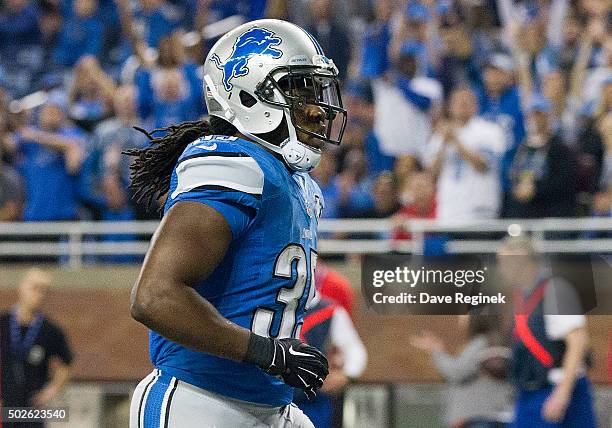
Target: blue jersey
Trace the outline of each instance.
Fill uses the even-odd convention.
[[[231,229],[233,238],[224,258],[208,278],[196,285],[196,291],[207,300],[227,319],[260,335],[271,337],[299,337],[305,307],[315,294],[314,271],[316,262],[317,226],[323,202],[320,189],[307,173],[290,172],[283,162],[256,144],[233,137],[207,136],[190,144],[182,154],[173,172],[165,212],[180,201],[193,201],[211,206],[223,215]],[[237,362],[192,350],[150,332],[150,353],[153,364],[167,374],[204,389],[239,400],[281,407],[292,401],[293,389],[253,364]]]

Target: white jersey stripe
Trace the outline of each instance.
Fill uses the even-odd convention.
[[[202,186],[209,185],[221,186],[247,193],[261,195],[263,191],[264,179],[263,171],[254,159],[250,157],[231,157],[210,155],[186,160],[178,165],[176,169],[178,180],[177,188],[170,196],[174,199],[180,194]]]
[[[167,409],[171,402],[172,395],[176,389],[178,381],[175,377],[172,377],[171,381],[168,388],[165,392],[160,412],[160,428],[165,428],[168,426],[168,422],[167,418],[169,417],[169,413]]]

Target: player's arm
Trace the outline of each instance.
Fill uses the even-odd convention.
[[[132,290],[131,303],[131,313],[135,319],[167,338],[189,348],[238,361],[243,361],[247,350],[250,334],[248,330],[228,321],[205,299],[192,288],[201,280],[209,276],[223,258],[232,238],[231,229],[222,215],[210,206],[194,202],[178,202],[164,217],[153,239],[139,277]]]
[[[138,279],[132,291],[131,302],[131,313],[135,319],[167,338],[188,348],[226,358],[255,364],[273,375],[280,375],[287,384],[301,388],[312,394],[319,388],[328,372],[327,360],[319,351],[294,339],[272,339],[257,335],[225,318],[205,299],[193,289],[196,284],[210,275],[225,255],[232,238],[231,229],[223,215],[208,205],[195,202],[179,202],[168,211],[154,237]]]

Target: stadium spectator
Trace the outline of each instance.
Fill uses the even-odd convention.
[[[141,67],[135,74],[135,83],[137,87],[137,104],[140,117],[144,120],[150,120],[156,128],[162,128],[177,121],[193,120],[199,118],[204,113],[205,109],[202,99],[202,78],[199,74],[197,65],[185,61],[178,33],[160,39],[159,53],[156,63],[150,66]]]
[[[567,136],[572,131],[566,130],[566,124],[571,123],[572,126],[575,126],[575,119],[568,116],[575,112],[567,111],[568,92],[567,94],[568,83],[564,74],[560,70],[556,69],[542,75],[541,86],[541,91],[543,96],[550,100],[551,104],[551,118],[553,129],[565,136]]]
[[[365,148],[366,136],[369,130],[366,124],[357,117],[347,120],[347,125],[342,144],[336,150],[332,148],[340,166],[339,171],[344,171],[346,168],[347,155],[354,150],[361,152],[367,157],[366,146]],[[366,160],[366,168],[367,174],[371,176],[372,174],[368,167]]]
[[[397,179],[400,192],[400,197],[403,190],[407,185],[409,180],[415,172],[418,172],[422,170],[422,165],[419,159],[409,155],[403,156],[397,159],[394,164],[393,171]]]
[[[381,152],[380,141],[374,129],[374,122],[375,110],[374,97],[371,85],[368,81],[360,81],[358,82],[351,82],[347,87],[345,93],[347,110],[351,112],[347,126],[347,134],[356,128],[360,128],[363,135],[363,145],[366,155],[368,170],[370,174],[375,175],[387,170],[392,170],[395,159],[393,156],[387,156]]]
[[[572,147],[575,154],[577,163],[578,199],[581,209],[578,214],[586,215],[589,211],[583,207],[590,207],[594,195],[603,188],[604,173],[605,147],[604,139],[595,119],[584,115],[579,118],[577,125],[577,137],[576,142]]]
[[[174,68],[157,70],[151,77],[150,86],[149,90],[153,93],[151,109],[151,115],[155,128],[163,128],[173,123],[179,123],[192,118],[188,115],[190,108],[190,99],[188,91],[188,84],[180,70]],[[141,105],[141,112],[143,112],[145,107]],[[143,120],[149,116],[142,115]]]
[[[431,30],[437,26],[430,10],[424,3],[410,1],[406,7],[405,12],[401,18],[399,28],[392,43],[391,52],[393,57],[397,57],[398,47],[400,57],[406,45],[411,45],[416,57],[417,74],[422,75],[432,75],[438,64],[438,57],[440,45],[436,32]]]
[[[400,190],[400,197],[401,207],[394,219],[397,225],[397,227],[393,234],[393,239],[398,242],[412,239],[411,234],[402,227],[403,222],[412,219],[434,219],[436,215],[435,192],[435,181],[429,172],[417,172],[410,175]]]
[[[140,29],[139,37],[146,42],[147,47],[157,48],[162,38],[167,37],[175,30],[179,27],[182,16],[179,10],[171,3],[165,0],[140,0],[139,3],[140,8],[134,17],[136,26]]]
[[[581,34],[583,29],[578,15],[575,11],[570,10],[564,20],[557,60],[559,69],[564,73],[568,73],[573,66],[577,56],[580,45]]]
[[[116,0],[117,7],[121,29],[124,38],[116,50],[116,56],[121,58],[118,65],[122,67],[121,74],[122,82],[131,83],[133,78],[132,74],[138,66],[152,67],[158,64],[163,67],[167,66],[166,60],[170,60],[176,65],[178,55],[182,55],[182,48],[175,52],[178,45],[170,46],[172,42],[165,41],[165,47],[161,42],[171,37],[174,31],[179,29],[181,14],[178,8],[164,0],[143,0],[139,2],[140,8],[134,12],[131,3],[127,0]],[[208,7],[204,3],[202,7]]]
[[[0,365],[1,375],[0,402],[7,407],[31,407],[46,408],[70,380],[73,356],[62,329],[41,312],[51,283],[51,278],[49,274],[38,269],[29,269],[19,284],[17,303],[10,312],[0,314]],[[44,427],[43,423],[28,423],[28,427]],[[8,427],[14,424],[4,425]],[[23,426],[19,423],[14,425]]]
[[[124,85],[118,87],[113,97],[113,110],[115,115],[99,124],[94,131],[96,143],[103,151],[102,166],[105,177],[112,176],[125,187],[129,181],[129,158],[120,154],[123,150],[135,147],[141,147],[145,145],[146,137],[132,128],[141,123],[136,112],[136,89],[130,85]]]
[[[41,9],[41,15],[39,21],[39,28],[41,33],[42,45],[43,46],[45,63],[51,63],[53,54],[64,22],[61,9],[59,4],[55,4],[51,2],[43,2]]]
[[[23,175],[25,187],[25,201],[23,217],[25,221],[72,220],[77,219],[77,180],[83,157],[84,133],[66,120],[65,105],[62,100],[52,99],[39,109],[38,126],[24,126],[18,130],[11,146],[15,154],[17,170]]]
[[[425,256],[434,256],[447,255],[446,244],[448,237],[442,234],[428,233],[423,236],[423,242],[410,242],[413,238],[411,234],[405,227],[405,221],[413,219],[430,219],[432,220],[436,218],[436,201],[435,194],[436,186],[434,177],[428,171],[419,171],[411,173],[400,188],[400,201],[401,207],[397,214],[392,217],[395,225],[392,236],[392,249],[401,253],[407,251],[407,244],[412,244],[409,249],[412,251],[415,244],[423,244],[417,251],[422,251]]]
[[[333,301],[342,306],[352,319],[353,316],[355,293],[350,282],[346,277],[336,270],[332,268],[323,260],[318,258],[315,273],[315,282],[318,292],[323,297]]]
[[[0,160],[9,163],[11,160],[9,155],[6,151],[6,148],[9,147],[12,139],[12,132],[13,125],[8,107],[8,97],[5,91],[0,88]]]
[[[98,16],[98,0],[72,0],[73,13],[68,17],[62,26],[57,46],[54,55],[54,60],[59,64],[68,67],[73,66],[84,55],[98,56],[101,52],[103,40],[104,30],[103,25]]]
[[[134,88],[130,86],[121,86],[115,92],[112,106],[116,116],[108,119],[97,126],[80,174],[80,201],[94,211],[93,218],[110,221],[117,220],[131,220],[137,217],[142,219],[149,218],[148,210],[130,199],[130,195],[128,191],[129,175],[129,159],[121,154],[124,149],[140,147],[146,145],[146,137],[132,128],[139,123],[135,108]],[[104,236],[108,240],[117,240],[134,239],[128,235]]]
[[[69,112],[70,119],[74,121],[77,125],[87,131],[92,131],[95,125],[112,114],[112,101],[115,89],[115,85],[111,78],[103,71],[95,57],[87,55],[80,58],[76,65],[73,80],[68,92]]]
[[[380,142],[380,151],[385,155],[395,157],[409,155],[416,157],[423,151],[431,132],[432,121],[435,115],[436,107],[440,103],[442,92],[440,84],[434,80],[417,74],[419,59],[420,46],[414,42],[407,42],[402,46],[394,71],[390,72],[384,79],[376,79],[373,83],[375,106],[375,113],[374,130]]]
[[[464,15],[465,26],[464,29],[468,34],[459,33],[459,44],[455,45],[465,52],[467,48],[471,48],[472,64],[469,65],[468,76],[476,70],[473,67],[481,67],[491,55],[498,51],[503,50],[503,38],[499,28],[499,11],[495,4],[495,0],[490,0],[479,2],[473,2],[463,5],[463,9],[447,6],[448,11],[443,15],[441,10],[442,17],[441,28],[448,27],[452,32],[456,27],[455,21],[461,23],[460,15]],[[462,37],[466,37],[470,40],[469,47],[466,41],[462,41]],[[471,76],[467,78],[471,81]]]
[[[436,368],[449,385],[445,400],[445,420],[449,427],[476,428],[505,428],[510,421],[512,389],[510,385],[504,378],[504,374],[488,371],[485,357],[504,345],[501,317],[493,315],[460,315],[459,326],[468,333],[469,340],[457,356],[449,354],[443,341],[437,335],[426,329],[421,335],[412,337],[411,342],[412,346],[430,353]],[[497,355],[504,356],[498,352]]]
[[[372,79],[382,77],[389,67],[389,53],[387,47],[391,42],[392,38],[391,29],[391,18],[393,11],[392,5],[390,0],[378,0],[371,4],[373,19],[367,26],[361,44],[360,76],[365,79]]]
[[[0,160],[0,221],[14,221],[21,220],[24,195],[21,179],[15,170]]]
[[[599,121],[598,128],[603,136],[605,147],[605,155],[604,166],[601,178],[601,188],[609,190],[612,185],[612,113],[609,113]]]
[[[604,137],[605,149],[604,160],[600,182],[598,187],[599,191],[594,195],[593,202],[593,215],[599,217],[612,217],[612,114],[609,113],[599,121],[599,129]]]
[[[549,101],[541,96],[536,95],[530,102],[528,109],[528,126],[529,132],[525,140],[519,147],[514,158],[510,174],[512,186],[512,193],[508,207],[508,216],[516,218],[533,218],[574,216],[576,212],[577,167],[574,156],[564,144],[559,134],[553,134],[550,122],[551,105]]]
[[[34,82],[34,78],[43,65],[43,54],[41,42],[41,35],[39,24],[41,13],[37,3],[26,0],[8,0],[0,10],[0,75],[4,74],[0,79],[5,81],[1,86],[6,86],[13,95],[22,96],[28,92],[29,88]]]
[[[198,10],[194,25],[196,30],[201,30],[207,25],[232,16],[241,16],[245,22],[266,17],[266,8],[269,2],[265,0],[186,0],[185,5],[187,10]],[[283,16],[276,16],[280,19],[284,19]],[[284,4],[279,7],[286,9]],[[284,11],[279,13],[284,16]],[[189,21],[190,17],[184,17]]]
[[[589,27],[577,44],[576,55],[572,63],[571,70],[564,72],[557,66],[559,37],[549,34],[549,47],[547,47],[547,59],[542,61],[524,42],[525,35],[521,33],[543,25],[540,19],[535,23],[527,23],[523,28],[516,26],[509,26],[510,45],[517,68],[517,73],[523,104],[536,93],[541,93],[550,100],[552,105],[551,122],[554,129],[559,134],[569,143],[574,144],[577,137],[575,129],[581,102],[580,87],[590,60],[595,35],[590,30],[594,27]],[[558,20],[564,11],[555,10],[549,22],[549,29],[552,22]],[[541,38],[535,35],[531,38]],[[560,22],[553,26],[558,27]],[[564,0],[558,1],[564,4]]]
[[[371,193],[372,185],[372,179],[368,174],[364,151],[358,148],[353,148],[346,154],[342,171],[337,178],[339,194],[338,201],[338,212],[341,217],[358,217],[367,212],[373,209],[374,203]]]
[[[432,138],[428,145],[425,157],[428,167],[437,180],[437,218],[446,222],[497,218],[500,206],[500,190],[499,167],[505,144],[505,137],[500,126],[476,116],[477,110],[477,101],[473,92],[467,88],[454,89],[449,101],[449,120],[440,122],[438,131]]]
[[[41,36],[39,27],[40,9],[35,3],[28,0],[9,0],[5,2],[3,9],[0,13],[0,48],[3,55],[12,56],[14,59],[15,48],[19,49],[26,49],[30,46],[35,45],[40,45],[41,41]]]
[[[476,62],[476,55],[484,56],[485,49],[479,51],[474,49],[470,34],[465,24],[459,21],[455,22],[450,21],[447,26],[440,28],[440,36],[442,41],[439,74],[440,81],[446,98],[456,86],[475,80],[475,76],[478,72],[478,66]],[[482,45],[485,42],[480,40]]]
[[[504,201],[502,215],[505,216],[505,202],[510,190],[510,185],[508,174],[516,149],[525,136],[524,122],[518,88],[514,81],[514,64],[512,58],[504,54],[496,53],[489,58],[482,73],[476,82],[476,88],[479,104],[479,113],[485,119],[496,123],[503,128],[505,135],[505,151],[501,168],[502,187],[504,194]]]
[[[534,428],[554,426],[596,428],[591,384],[586,373],[588,363],[589,341],[586,318],[581,308],[580,299],[573,285],[563,278],[552,275],[549,262],[536,254],[529,239],[523,236],[506,238],[498,253],[498,265],[501,278],[516,290],[514,305],[513,351],[510,369],[511,377],[516,386],[518,394],[515,407],[514,426],[518,428]]]
[[[326,56],[334,59],[334,64],[337,66],[340,78],[344,80],[347,76],[347,72],[351,57],[351,46],[349,36],[343,26],[334,21],[333,6],[332,0],[312,0],[310,3],[310,12],[313,18],[312,24],[308,29],[311,34],[315,37]]]
[[[339,192],[338,183],[336,179],[337,167],[337,163],[335,155],[327,150],[322,155],[319,165],[311,174],[321,189],[325,205],[322,211],[321,218],[339,218],[338,207]]]
[[[585,103],[596,102],[599,100],[602,93],[602,87],[612,74],[612,37],[606,27],[605,20],[601,17],[592,17],[585,30],[592,40],[592,52],[590,49],[589,62],[590,67],[581,85],[582,98]],[[601,47],[597,53],[597,46]]]
[[[400,207],[398,195],[397,181],[392,172],[387,171],[378,175],[375,179],[372,186],[372,191],[373,207],[369,210],[361,213],[360,218],[387,218],[397,213]]]
[[[526,23],[520,29],[519,37],[514,40],[525,52],[529,60],[529,65],[531,76],[534,82],[534,86],[537,91],[542,91],[542,85],[544,77],[557,69],[556,50],[549,42],[553,38],[547,38],[545,21],[540,17],[528,18]]]

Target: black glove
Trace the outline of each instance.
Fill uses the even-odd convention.
[[[293,338],[275,339],[267,338],[255,334],[251,335],[245,361],[256,364],[268,373],[275,376],[280,376],[287,385],[303,389],[310,400],[316,396],[316,390],[322,386],[324,380],[328,374],[328,362],[325,356],[317,349]]]

